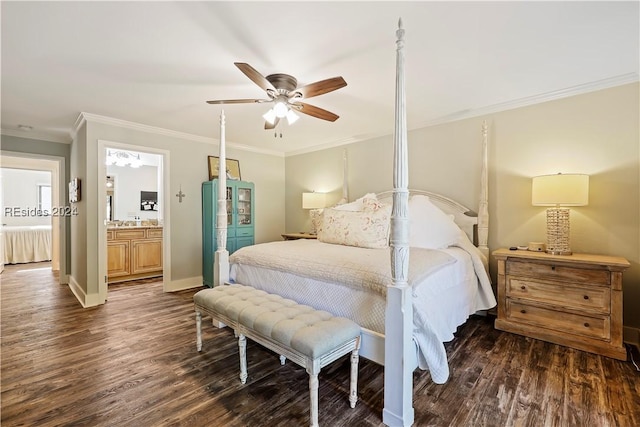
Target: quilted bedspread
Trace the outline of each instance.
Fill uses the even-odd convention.
[[[277,270],[332,283],[341,283],[352,288],[365,288],[386,296],[387,287],[392,283],[389,248],[379,249],[371,249],[331,244],[321,244],[317,242],[302,239],[295,241],[274,242],[246,247],[230,256],[230,263],[245,264]],[[408,282],[410,286],[441,268],[456,261],[451,255],[441,251],[417,248],[411,248]]]

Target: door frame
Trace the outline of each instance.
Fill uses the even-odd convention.
[[[163,235],[163,292],[168,292],[171,277],[170,224],[170,168],[169,160],[170,154],[169,150],[99,139],[98,144],[98,182],[104,182],[107,176],[106,167],[106,149],[119,149],[162,156],[159,167],[162,175],[162,180],[158,182],[162,189]],[[98,197],[98,214],[97,219],[98,229],[103,231],[98,233],[98,256],[99,290],[100,298],[106,301],[108,292],[107,273],[107,242],[106,197]]]
[[[42,170],[51,172],[52,205],[61,207],[66,205],[65,194],[66,196],[66,165],[65,158],[61,156],[56,156],[33,153],[6,151],[3,150],[0,162],[1,167],[35,170]],[[52,256],[56,259],[52,259],[52,270],[59,270],[59,284],[68,284],[66,226],[67,221],[65,217],[57,216],[51,217],[52,233]],[[58,256],[54,256],[56,251]]]

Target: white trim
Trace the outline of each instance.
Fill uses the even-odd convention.
[[[86,294],[85,292],[72,275],[68,275],[69,281],[68,285],[70,289],[82,306],[84,308],[96,306],[104,304],[104,301],[99,294]]]
[[[0,157],[0,167],[15,167],[23,169],[36,170],[46,170],[51,172],[52,202],[52,206],[65,206],[65,197],[67,187],[65,173],[66,163],[64,157],[60,156],[21,152],[6,151],[0,150],[2,154]],[[51,217],[52,233],[52,245],[57,246],[52,248],[52,253],[57,251],[52,262],[52,269],[59,271],[59,284],[66,284],[67,280],[68,272],[66,268],[66,253],[67,249],[66,232],[66,220],[62,217]]]
[[[86,122],[92,122],[105,124],[113,126],[125,128],[137,131],[172,137],[191,141],[209,144],[219,145],[218,139],[191,134],[153,126],[141,124],[124,120],[83,112],[78,117],[74,125],[73,131],[73,135],[76,134],[80,126]],[[285,153],[278,151],[271,150],[235,143],[226,142],[226,146],[239,150],[283,157]]]
[[[505,102],[482,107],[464,110],[426,121],[416,126],[412,126],[409,130],[413,131],[446,123],[500,112],[555,100],[589,93],[609,88],[637,82],[640,78],[638,73],[633,72],[562,89],[517,99]],[[390,134],[381,132],[361,135],[357,137],[350,137],[335,141],[296,150],[288,151],[283,155],[287,157],[314,152],[380,137],[388,136]]]
[[[0,134],[8,136],[37,140],[67,144],[73,143],[71,137],[67,138],[60,136],[55,136],[51,134],[44,133],[31,131],[27,132],[18,130],[2,128],[0,130]]]
[[[417,128],[429,127],[459,120],[481,116],[542,103],[560,99],[584,94],[626,84],[637,82],[639,77],[638,73],[633,72],[617,76],[603,79],[596,81],[548,92],[491,105],[452,113],[448,115],[425,122]]]
[[[187,278],[173,281],[164,281],[165,285],[163,291],[166,292],[171,292],[180,291],[188,289],[198,288],[202,288],[203,284],[203,276],[199,276],[195,277]]]

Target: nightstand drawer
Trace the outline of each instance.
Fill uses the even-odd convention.
[[[562,265],[561,263],[555,263],[547,261],[543,263],[530,260],[526,261],[510,260],[507,264],[507,275],[522,276],[551,279],[556,280],[568,280],[574,282],[608,285],[610,284],[610,273],[607,269],[579,268]]]
[[[596,317],[573,314],[531,305],[523,304],[513,301],[507,300],[506,318],[511,321],[559,331],[563,333],[579,335],[587,337],[608,340],[610,339],[610,320],[608,316]]]
[[[604,314],[609,314],[610,310],[610,288],[594,286],[574,286],[557,283],[547,283],[526,279],[509,277],[507,281],[507,296],[511,298],[518,298],[551,304],[573,309],[593,311]]]

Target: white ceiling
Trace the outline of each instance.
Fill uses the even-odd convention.
[[[345,88],[306,101],[341,116],[333,123],[302,115],[295,125],[280,124],[281,139],[263,128],[267,104],[225,105],[227,141],[270,152],[293,153],[393,133],[394,113],[395,57],[395,29],[400,16],[406,30],[406,76],[408,123],[410,129],[457,118],[467,117],[639,80],[639,2],[627,2],[163,2],[5,2],[1,2],[2,69],[1,132],[28,137],[43,136],[58,141],[68,141],[79,113],[83,112],[210,138],[218,138],[220,106],[205,104],[209,99],[264,98],[264,93],[232,64],[246,61],[264,75],[281,72],[295,76],[301,85],[340,75],[349,83]],[[31,133],[18,130],[19,124],[33,126]]]

